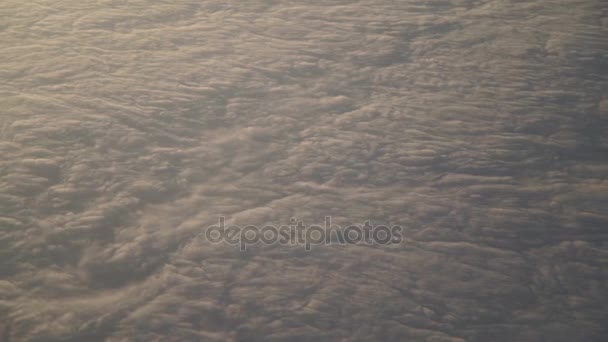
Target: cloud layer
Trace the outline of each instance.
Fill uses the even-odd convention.
[[[608,7],[600,1],[324,1],[41,1],[21,3],[13,0],[0,3],[0,310],[0,341],[247,341],[372,340],[395,341],[600,341],[606,334],[608,252],[605,228],[608,224],[608,77]],[[236,224],[286,224],[291,216],[316,224],[329,214],[337,224],[372,222],[404,226],[404,243],[398,246],[319,246],[310,252],[294,246],[255,246],[242,253],[232,246],[209,244],[202,232],[222,214]]]

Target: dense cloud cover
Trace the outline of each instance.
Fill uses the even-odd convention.
[[[7,0],[0,3],[0,341],[353,341],[602,341],[608,336],[608,234],[608,5],[603,0],[514,0],[398,1],[376,0],[211,1]],[[395,246],[318,246],[308,253],[298,246],[256,245],[243,252],[230,245],[209,243],[204,237],[205,228],[217,222],[219,214],[237,224],[286,224],[291,216],[316,224],[329,214],[338,225],[367,221],[404,226],[404,242]]]

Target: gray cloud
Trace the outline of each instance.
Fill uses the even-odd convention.
[[[476,1],[432,2],[345,1],[128,1],[60,1],[49,4],[7,1],[0,8],[0,341],[185,341],[228,340],[601,341],[606,334],[606,225],[608,221],[607,149],[608,101],[605,54],[608,47],[606,7],[601,1],[533,2]],[[404,226],[404,242],[396,246],[316,246],[309,253],[299,246],[253,246],[243,253],[233,246],[208,243],[202,233],[221,216],[238,225],[288,224],[292,216],[314,225],[330,214],[337,225],[359,224],[365,221]]]

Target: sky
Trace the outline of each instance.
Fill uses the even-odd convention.
[[[0,342],[39,341],[605,341],[608,337],[608,133],[608,4],[600,0],[456,0],[452,1],[322,0],[179,0],[53,0],[0,1]],[[315,245],[310,251],[297,244],[254,244],[243,250],[229,243],[213,243],[206,232],[222,217],[233,226],[289,225],[292,219],[320,225],[328,215],[340,227],[369,223],[402,228],[400,242],[388,245],[359,243]]]

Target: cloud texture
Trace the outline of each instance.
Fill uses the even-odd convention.
[[[608,264],[608,6],[601,0],[473,1],[300,0],[286,1],[7,1],[0,3],[0,341],[373,341],[600,341],[606,337]],[[329,214],[338,225],[367,221],[404,226],[404,243],[397,246],[318,246],[309,252],[294,246],[254,246],[243,253],[228,245],[213,245],[204,239],[204,228],[216,223],[220,214],[237,224],[286,224],[291,216],[316,224]]]

